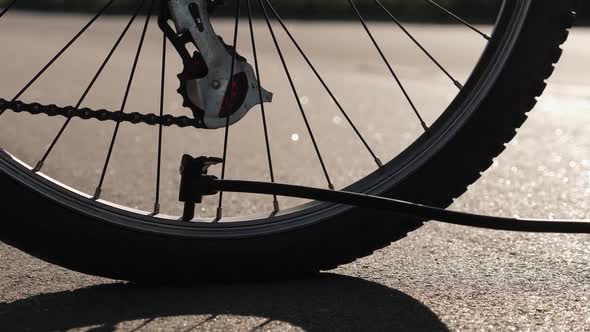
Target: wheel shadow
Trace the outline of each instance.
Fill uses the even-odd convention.
[[[157,319],[191,315],[204,315],[209,318],[196,325],[188,326],[188,330],[198,330],[200,326],[221,315],[262,318],[265,322],[252,330],[262,329],[273,321],[287,322],[306,331],[376,331],[411,330],[445,331],[449,330],[432,311],[415,299],[399,291],[362,279],[330,274],[323,274],[317,278],[308,280],[224,285],[210,284],[194,288],[145,288],[128,284],[114,284],[102,285],[71,291],[38,295],[9,303],[0,304],[0,325],[4,331],[66,330],[91,326],[96,331],[113,331],[118,323],[140,320],[147,321],[140,328],[149,329],[150,322]]]

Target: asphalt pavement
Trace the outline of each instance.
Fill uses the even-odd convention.
[[[193,288],[145,288],[71,272],[33,258],[0,243],[0,330],[187,331],[259,331],[484,330],[579,331],[590,330],[590,238],[586,236],[524,234],[488,231],[430,223],[405,239],[370,256],[310,280],[200,285]],[[452,208],[486,214],[543,218],[590,218],[590,69],[587,65],[590,41],[590,29],[578,28],[573,33],[563,58],[545,94],[514,142],[487,173]],[[288,23],[301,42],[379,155],[386,160],[419,135],[420,127],[362,30],[352,23]],[[259,38],[259,49],[264,63],[262,83],[275,93],[275,100],[268,111],[278,178],[284,182],[322,185],[323,180],[305,128],[291,96],[269,38]],[[0,88],[3,96],[14,94],[83,22],[85,18],[18,14],[0,23],[0,40],[4,46],[0,52]],[[286,56],[295,73],[301,101],[313,122],[337,186],[342,187],[372,171],[372,161],[292,47]],[[150,210],[154,195],[154,179],[156,130],[152,127],[123,125],[105,184],[105,199],[136,208]],[[75,103],[106,51],[124,25],[122,18],[112,17],[101,22],[22,98],[64,105]],[[75,121],[47,163],[46,173],[82,191],[92,194],[101,171],[113,124]],[[443,74],[390,25],[377,23],[371,25],[428,122],[440,114],[442,105],[452,99],[457,91]],[[459,26],[412,25],[408,26],[457,78],[465,81],[485,42]],[[223,133],[169,129],[165,133],[163,201],[165,213],[177,213],[177,168],[182,152],[216,155],[223,142]],[[64,120],[9,114],[0,121],[0,141],[4,148],[33,165]],[[266,180],[269,169],[259,162],[265,153],[259,114],[253,112],[231,130],[229,176]],[[132,111],[157,112],[160,34],[153,28],[148,36],[129,104]],[[127,39],[84,105],[118,110],[138,38]],[[228,196],[228,213],[255,214],[270,208],[266,198]],[[187,115],[174,91],[180,69],[170,49],[167,111],[180,115]],[[250,58],[246,28],[242,30],[240,53]],[[214,202],[208,202],[199,214],[205,218],[214,214]],[[231,24],[220,22],[219,31],[228,40]],[[280,42],[288,48],[288,40],[281,35]],[[282,201],[284,207],[299,201]],[[254,25],[263,34],[261,21]],[[130,32],[138,36],[138,25]]]

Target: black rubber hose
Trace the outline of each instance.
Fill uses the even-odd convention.
[[[386,210],[402,216],[406,216],[424,220],[433,220],[450,224],[495,230],[524,232],[543,233],[590,234],[590,221],[574,220],[542,220],[486,216],[447,210],[399,200],[343,191],[337,191],[283,184],[230,180],[213,180],[210,184],[212,189],[227,192],[262,194],[301,198],[341,204],[370,209]]]

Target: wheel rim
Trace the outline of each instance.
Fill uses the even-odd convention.
[[[47,179],[23,170],[22,165],[16,164],[14,158],[7,155],[2,155],[2,169],[12,177],[36,191],[40,192],[63,205],[106,221],[117,222],[124,226],[159,232],[165,232],[186,237],[186,230],[191,229],[191,236],[215,237],[255,236],[258,232],[281,231],[295,227],[300,227],[332,217],[347,211],[348,207],[314,203],[284,211],[270,218],[259,219],[255,218],[228,220],[235,222],[214,224],[199,223],[189,225],[147,215],[143,216],[82,197],[70,191],[59,188]],[[382,194],[393,187],[423,164],[448,140],[467,118],[492,85],[509,53],[493,52],[486,50],[483,57],[475,71],[487,72],[477,81],[470,79],[467,85],[472,85],[480,94],[468,93],[460,94],[432,127],[439,135],[423,135],[412,145],[383,168],[347,188],[350,190],[378,194]],[[504,33],[501,40],[495,40],[496,44],[507,46],[513,43],[522,22],[513,18],[505,28],[512,32]],[[526,17],[523,13],[528,7],[528,2],[522,1],[509,9],[519,18]],[[450,122],[459,124],[449,127]],[[512,47],[505,47],[508,51]]]

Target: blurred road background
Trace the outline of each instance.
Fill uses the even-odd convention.
[[[7,330],[137,330],[188,331],[383,330],[406,329],[447,330],[586,330],[590,324],[590,239],[586,236],[537,235],[490,232],[431,223],[408,238],[373,255],[312,280],[224,285],[205,285],[190,289],[146,289],[71,272],[34,259],[0,243],[0,326]],[[453,206],[457,209],[491,214],[539,217],[590,218],[590,87],[588,63],[590,30],[580,27],[573,32],[564,57],[546,93],[517,138],[479,182]],[[362,32],[353,23],[307,24],[292,22],[291,26],[347,104],[354,119],[363,119],[363,112],[370,108],[373,121],[361,126],[385,160],[419,134],[419,129],[387,76]],[[11,96],[85,19],[75,16],[17,14],[9,17],[0,28],[3,48],[0,52],[1,71],[0,91]],[[150,209],[154,184],[137,181],[153,176],[154,155],[146,156],[146,151],[155,147],[155,134],[144,127],[123,126],[122,135],[106,184],[106,198],[134,207]],[[114,16],[105,21],[26,95],[26,99],[72,105],[108,45],[125,22]],[[113,124],[76,121],[48,164],[47,173],[86,192],[93,192]],[[372,26],[388,55],[396,55],[395,64],[429,120],[434,119],[457,91],[409,45],[402,35],[383,22]],[[328,160],[340,187],[370,171],[372,166],[336,113],[315,113],[313,109],[327,109],[329,104],[310,76],[300,76],[297,81],[319,131],[325,135],[320,144],[332,147]],[[315,164],[307,146],[306,135],[287,98],[281,98],[269,110],[269,121],[279,134],[274,142],[279,179],[321,186],[321,174],[306,174]],[[465,81],[484,43],[461,26],[412,25],[408,26],[458,78]],[[6,149],[32,164],[64,120],[10,114],[0,124],[0,141]],[[172,203],[177,193],[176,170],[181,152],[209,154],[218,152],[221,134],[167,130],[164,168],[169,175],[164,188],[165,201]],[[266,178],[267,169],[254,169],[263,145],[249,130],[261,120],[254,113],[232,130],[235,145],[229,170],[233,177]],[[154,32],[149,38],[129,108],[155,113],[160,38]],[[112,87],[123,84],[137,39],[131,38],[118,54],[86,105],[118,109],[122,90]],[[277,60],[270,60],[262,75],[280,96],[286,92]],[[264,199],[246,200],[231,197],[235,211],[252,214],[266,209]],[[177,87],[178,64],[170,62],[169,92]],[[167,110],[183,115],[177,96],[169,96]],[[271,58],[272,45],[261,40],[262,57]],[[293,67],[303,72],[304,66],[294,54],[288,58]],[[227,37],[231,26],[222,22],[219,33]],[[336,41],[335,47],[325,48],[327,41]]]

